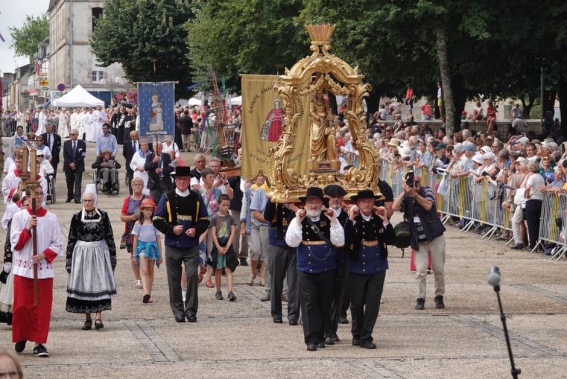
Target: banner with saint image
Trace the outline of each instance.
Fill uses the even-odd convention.
[[[273,89],[274,85],[278,84],[278,75],[242,75],[242,176],[246,178],[254,178],[260,170],[268,177],[270,168],[268,150],[276,144],[283,130],[284,120],[283,101]],[[301,110],[302,114],[298,122],[293,145],[294,149],[288,160],[288,167],[294,169],[299,175],[308,174],[308,162],[310,149],[309,140],[309,107],[310,95],[296,97],[297,109]]]
[[[141,136],[154,135],[174,135],[175,119],[174,107],[175,101],[175,86],[174,82],[160,82],[156,83],[150,82],[138,82],[138,100],[140,121],[139,130]]]

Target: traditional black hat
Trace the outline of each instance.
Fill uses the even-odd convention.
[[[330,196],[344,196],[348,193],[344,190],[344,188],[338,185],[328,185],[323,190],[325,195]]]
[[[188,166],[178,166],[175,171],[170,174],[172,178],[178,177],[176,176],[190,177],[192,176],[191,172],[191,168]]]
[[[310,197],[317,197],[321,199],[325,205],[326,207],[328,204],[329,199],[324,197],[324,193],[322,189],[317,187],[309,187],[306,192],[306,196],[300,197],[299,198],[300,201],[304,202]]]
[[[357,194],[357,195],[351,197],[351,200],[355,202],[360,199],[372,199],[376,200],[381,198],[381,196],[377,195],[375,195],[373,191],[370,189],[363,189],[365,190],[360,190]]]

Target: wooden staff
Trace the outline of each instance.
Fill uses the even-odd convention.
[[[31,190],[31,200],[32,216],[37,217],[37,213],[36,192],[38,183],[36,179],[37,179],[36,165],[36,148],[32,145],[30,152],[30,170],[32,179],[29,183]],[[34,306],[37,307],[39,302],[38,295],[38,267],[37,263],[33,263],[33,268],[34,292]],[[32,229],[32,243],[33,248],[32,252],[34,258],[37,254],[37,238],[36,225]]]

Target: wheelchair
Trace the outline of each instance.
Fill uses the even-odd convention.
[[[56,201],[56,189],[55,191],[56,185],[56,180],[53,174],[48,174],[46,178],[48,185],[47,192],[47,196],[46,200],[51,202],[53,205]]]
[[[104,189],[106,193],[110,195],[111,194],[116,193],[116,195],[119,195],[120,191],[120,175],[118,171],[117,170],[117,175],[118,177],[116,183],[113,188],[112,187],[110,191],[106,191],[103,187],[103,181],[102,170],[95,170],[92,176],[93,180],[93,184],[95,184],[96,188],[96,193],[103,192]],[[110,176],[109,179],[110,181]]]

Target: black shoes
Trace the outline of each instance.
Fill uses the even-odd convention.
[[[425,309],[424,305],[425,303],[425,299],[421,298],[418,298],[416,302],[415,310],[423,310]]]
[[[71,199],[65,199],[67,200],[64,202],[69,203],[73,200]]]
[[[335,340],[334,339],[332,336],[330,336],[325,339],[325,344],[328,345],[334,345]]]
[[[91,330],[92,326],[92,319],[87,319],[89,320],[86,320],[82,328],[82,330]]]
[[[359,346],[361,345],[361,341],[358,339],[353,339],[352,341],[352,345],[355,346]]]
[[[24,351],[27,341],[28,340],[22,340],[24,341],[20,341],[15,344],[15,351],[18,353],[20,353]]]
[[[376,349],[376,345],[372,342],[369,341],[365,342],[361,342],[359,346],[362,348],[369,349]]]
[[[189,314],[187,317],[187,321],[193,323],[197,322],[197,318],[195,314]]]
[[[142,302],[145,304],[149,303],[149,301],[151,297],[149,294],[145,294],[143,297]]]
[[[229,301],[236,301],[236,299],[237,299],[235,295],[231,290],[228,294],[228,296],[227,296]]]
[[[340,316],[338,322],[340,324],[349,324],[349,322],[346,316]]]
[[[182,315],[174,315],[175,321],[179,323],[181,323],[185,322],[185,315],[181,314]]]
[[[219,300],[223,300],[223,298],[222,291],[216,291],[215,296],[216,299]]]
[[[317,344],[317,348],[324,348],[326,347],[324,342],[320,342]]]
[[[245,258],[240,258],[240,266],[248,266],[247,259]]]
[[[96,319],[94,325],[95,325],[95,329],[98,330],[102,329],[104,328],[104,324],[103,323],[100,319]]]
[[[510,248],[516,250],[521,250],[523,249],[523,245],[521,244],[516,244]]]
[[[273,320],[274,323],[279,324],[283,323],[282,317],[274,317]]]
[[[295,319],[289,319],[288,321],[290,326],[297,326],[298,324],[297,320]]]
[[[444,309],[445,307],[443,300],[443,296],[441,295],[436,295],[434,299],[436,305],[435,308],[438,309]]]
[[[307,347],[307,351],[316,351],[317,349],[317,345],[315,344],[308,344]]]
[[[49,357],[49,354],[47,349],[44,345],[40,344],[36,346],[35,346],[33,350],[33,354],[37,355],[39,357],[45,357],[43,358]]]

